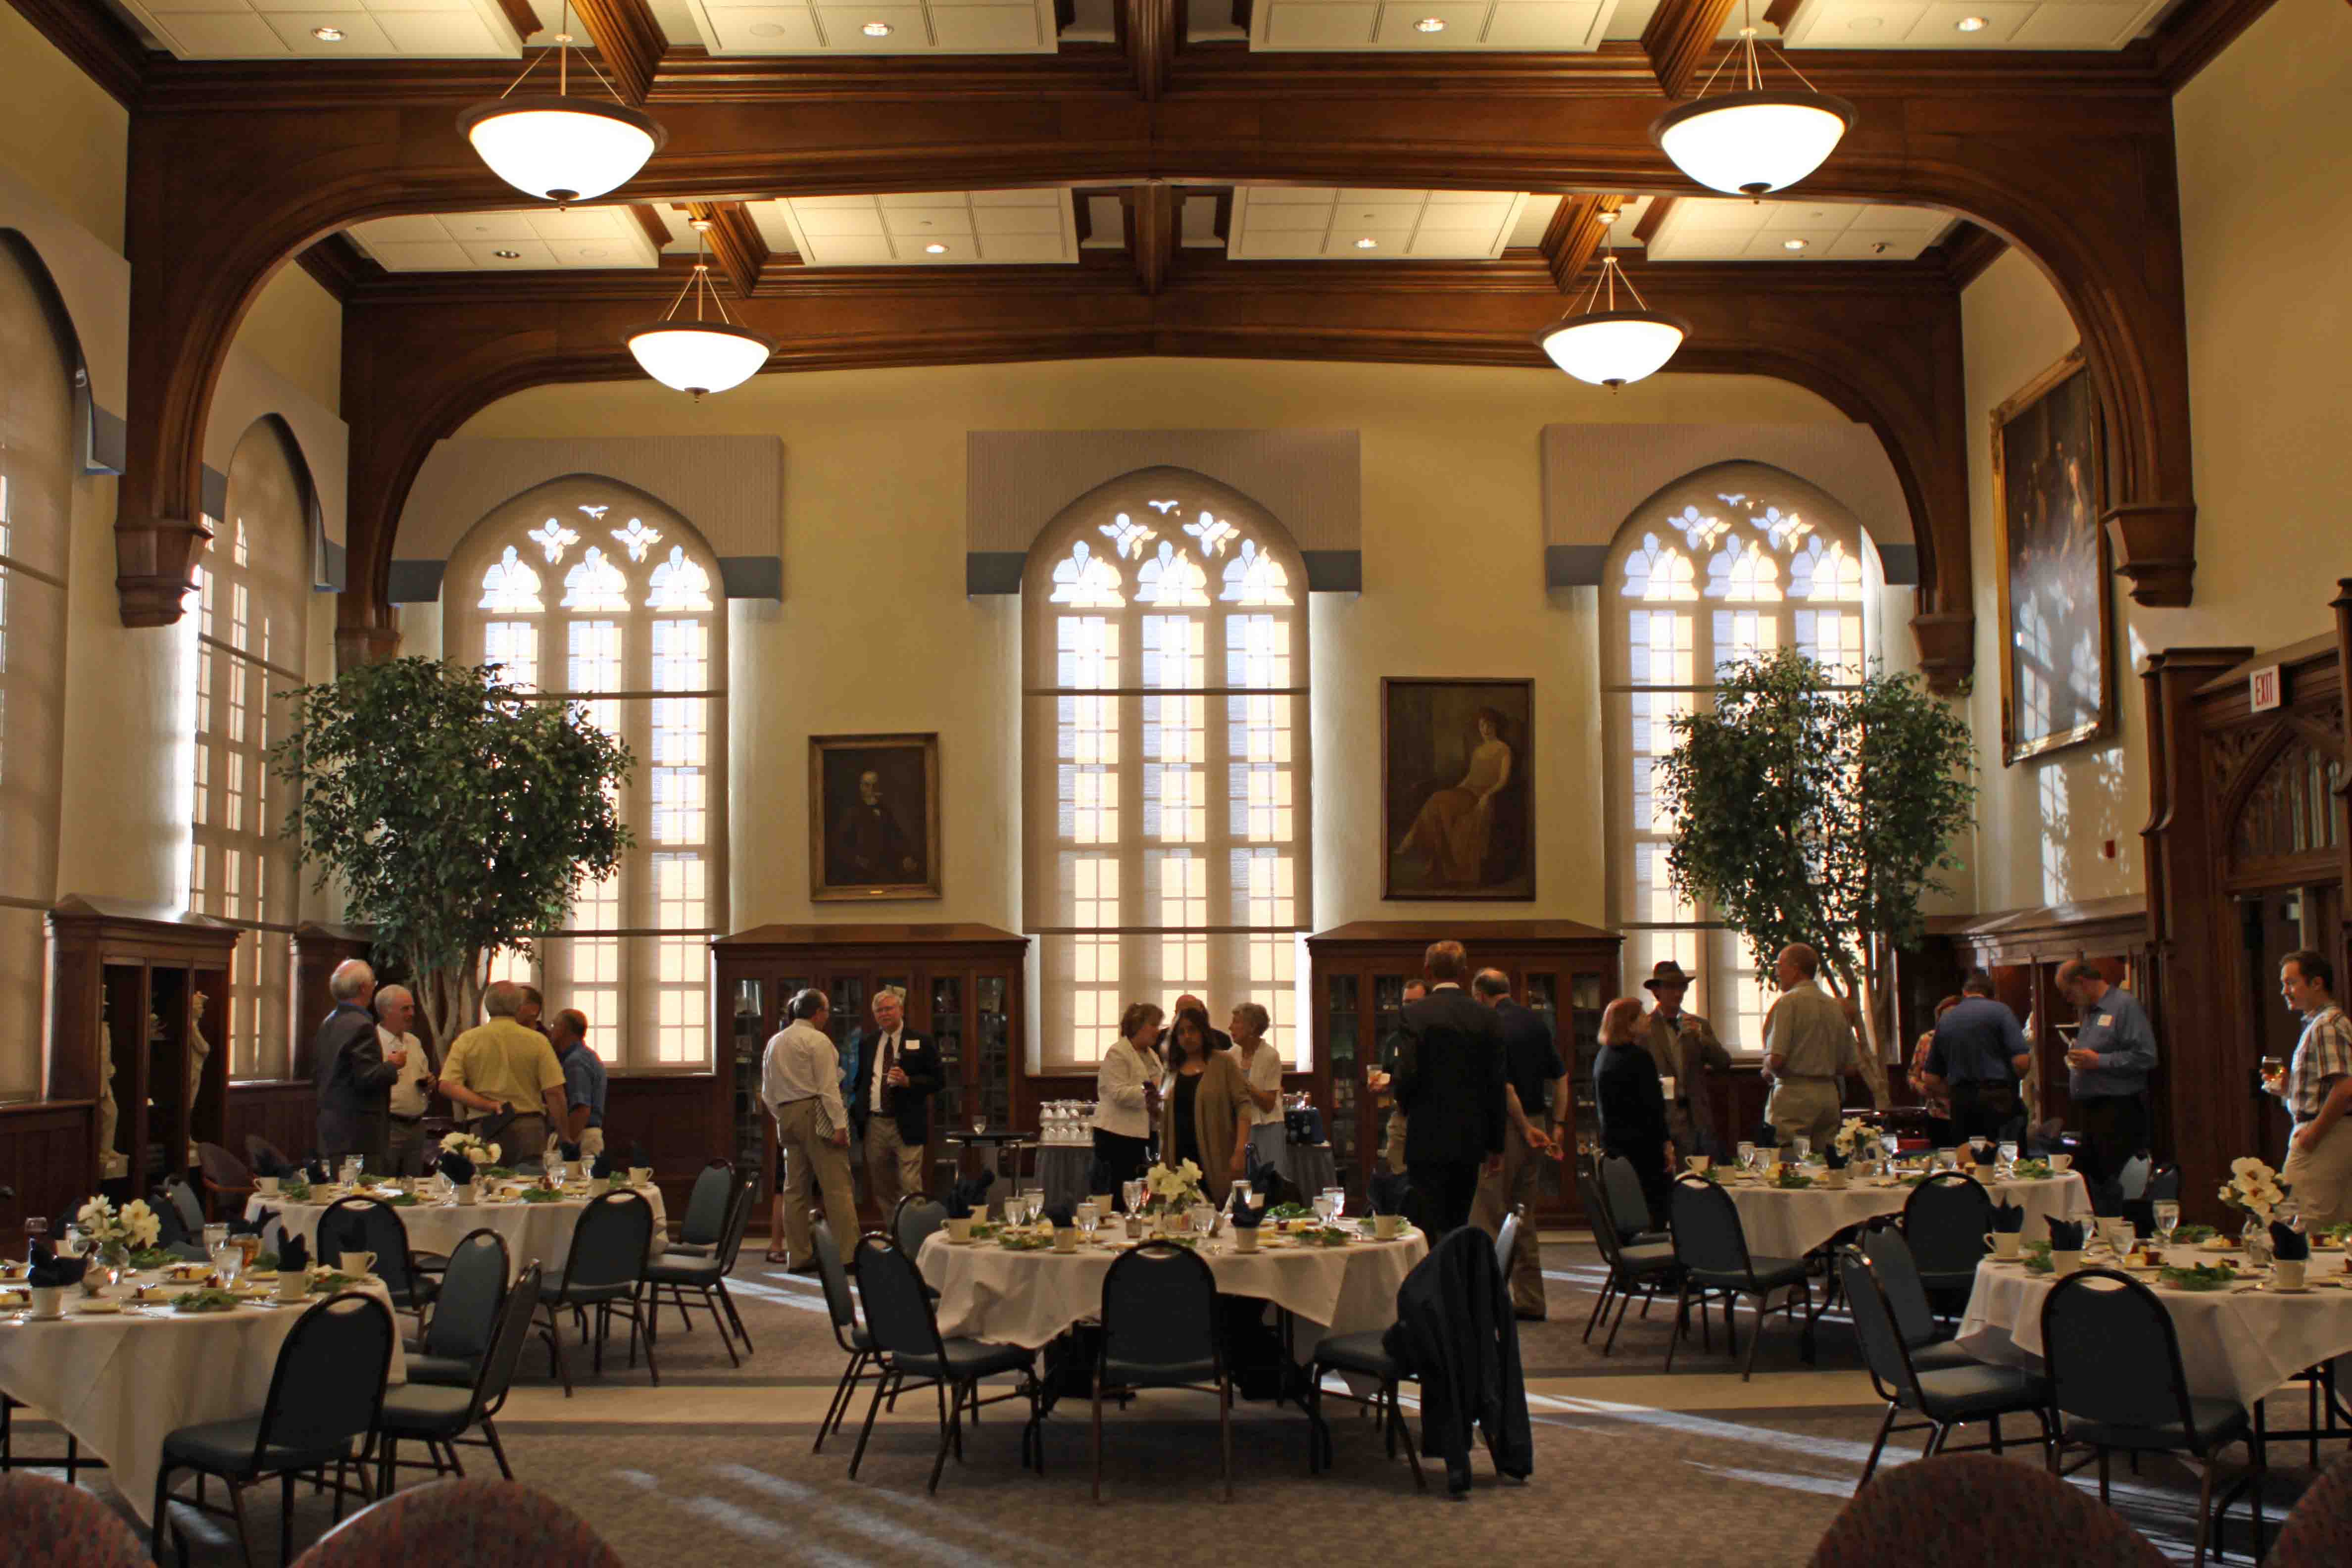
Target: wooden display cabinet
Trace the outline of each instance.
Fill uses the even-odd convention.
[[[1027,938],[980,923],[769,925],[713,940],[715,1037],[721,1044],[716,1066],[732,1129],[731,1156],[740,1169],[758,1173],[761,1200],[772,1196],[773,1127],[758,1099],[765,1041],[783,1025],[783,1008],[794,992],[811,984],[825,991],[832,1005],[828,1031],[844,1052],[871,1026],[870,999],[885,984],[905,988],[907,1031],[932,1042],[940,1057],[944,1083],[933,1101],[928,1157],[934,1191],[943,1190],[940,1175],[957,1163],[943,1134],[978,1115],[994,1128],[1012,1124],[1024,1040],[1024,966]]]
[[[191,1143],[223,1140],[229,1079],[230,973],[239,929],[210,917],[143,904],[74,897],[62,900],[47,916],[51,1017],[46,1098],[93,1101],[88,1185],[120,1197],[137,1197],[187,1170]],[[103,1109],[110,1089],[116,1110],[110,1137]],[[199,1031],[211,1050],[198,1059],[192,1035]],[[201,1023],[194,1018],[198,997],[203,1001]]]
[[[1553,1029],[1576,1100],[1573,1121],[1580,1142],[1595,1136],[1591,1080],[1601,1013],[1619,991],[1622,936],[1568,921],[1358,921],[1308,936],[1316,1044],[1315,1100],[1326,1112],[1328,1135],[1352,1206],[1363,1204],[1389,1113],[1366,1088],[1365,1072],[1379,1064],[1381,1046],[1399,1027],[1403,987],[1422,976],[1424,950],[1433,942],[1450,938],[1464,943],[1474,969],[1496,968],[1511,977],[1514,997],[1540,1016]],[[1546,1224],[1571,1220],[1581,1213],[1572,1181],[1564,1165],[1548,1163],[1538,1214]]]

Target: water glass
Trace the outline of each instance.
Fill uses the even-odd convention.
[[[1228,1211],[1249,1206],[1253,1190],[1251,1184],[1245,1180],[1237,1180],[1230,1184]]]
[[[2173,1234],[2179,1225],[2181,1215],[2179,1203],[2174,1200],[2156,1200],[2152,1205],[2152,1218],[2161,1243],[2169,1245]]]
[[[1319,1221],[1328,1227],[1333,1216],[1331,1195],[1327,1192],[1318,1194],[1314,1200],[1313,1206]]]
[[[1139,1179],[1129,1179],[1121,1184],[1121,1194],[1126,1213],[1132,1215],[1139,1211],[1145,1194],[1146,1183]]]
[[[1336,1219],[1345,1215],[1347,1200],[1347,1190],[1340,1185],[1324,1189],[1321,1195],[1330,1201],[1330,1218]]]
[[[208,1257],[216,1257],[227,1241],[229,1235],[229,1227],[225,1222],[205,1225],[202,1233],[203,1245]]]
[[[1998,1146],[1997,1158],[2003,1173],[2012,1172],[2020,1156],[2019,1145],[2012,1141],[2003,1141]]]
[[[1085,1240],[1089,1243],[1093,1241],[1100,1217],[1096,1205],[1090,1201],[1085,1201],[1076,1205],[1075,1215],[1076,1226]]]
[[[1805,1135],[1797,1135],[1791,1139],[1793,1156],[1793,1163],[1802,1166],[1807,1161],[1811,1152],[1810,1138]]]
[[[245,1256],[242,1250],[225,1240],[210,1249],[210,1257],[213,1267],[220,1275],[226,1286],[234,1288],[243,1271]]]

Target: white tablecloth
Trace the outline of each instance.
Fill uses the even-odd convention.
[[[917,1260],[922,1275],[941,1294],[937,1308],[940,1333],[1040,1349],[1082,1320],[1099,1314],[1103,1278],[1119,1252],[1099,1245],[1073,1254],[1007,1251],[992,1241],[957,1246],[940,1231],[926,1240]],[[1392,1241],[1353,1244],[1339,1248],[1286,1247],[1241,1256],[1221,1240],[1202,1251],[1222,1293],[1268,1299],[1315,1329],[1297,1335],[1295,1350],[1303,1363],[1324,1335],[1384,1329],[1395,1321],[1395,1293],[1408,1272],[1429,1251],[1425,1237],[1418,1232]]]
[[[279,1349],[302,1313],[294,1308],[244,1307],[220,1313],[149,1316],[142,1312],[79,1317],[69,1300],[68,1319],[60,1321],[26,1321],[23,1312],[0,1313],[0,1390],[55,1419],[111,1468],[113,1481],[143,1521],[149,1517],[163,1438],[180,1426],[258,1415],[267,1400]],[[404,1381],[404,1358],[395,1319],[390,1381]],[[390,1301],[381,1280],[356,1288]]]
[[[2334,1282],[2298,1295],[2241,1287],[2204,1293],[2169,1289],[2147,1276],[2174,1321],[2189,1391],[2200,1396],[2230,1398],[2248,1405],[2309,1367],[2352,1350],[2352,1286],[2347,1286],[2340,1250],[2315,1251],[2309,1277]],[[2056,1277],[1989,1261],[1979,1266],[1957,1340],[1963,1349],[1983,1360],[2038,1369],[2043,1353],[2040,1313]],[[2212,1262],[2213,1255],[2179,1247],[2165,1253],[2167,1263]]]
[[[562,1269],[568,1256],[572,1236],[589,1200],[568,1198],[546,1203],[480,1202],[469,1206],[427,1199],[413,1206],[394,1208],[408,1233],[412,1251],[448,1255],[465,1236],[478,1228],[492,1228],[505,1239],[509,1251],[509,1279],[527,1263],[537,1259],[551,1277]],[[316,1227],[328,1205],[313,1203],[295,1204],[256,1195],[248,1199],[247,1215],[249,1221],[266,1208],[277,1211],[288,1234],[299,1234],[312,1249],[315,1262],[333,1263],[335,1259],[315,1258]],[[639,1190],[654,1209],[650,1257],[658,1260],[667,1241],[663,1199],[657,1186]]]
[[[1901,1184],[1879,1185],[1874,1178],[1863,1178],[1841,1191],[1824,1187],[1816,1171],[1813,1187],[1790,1190],[1726,1179],[1725,1186],[1739,1213],[1750,1254],[1757,1257],[1800,1258],[1849,1226],[1860,1225],[1877,1215],[1900,1213],[1913,1190]],[[2073,1172],[2042,1180],[1998,1182],[1988,1192],[1994,1202],[2021,1205],[2026,1211],[2024,1237],[2038,1240],[2047,1236],[2045,1218],[2073,1219],[2089,1216],[2093,1210],[2082,1176]]]

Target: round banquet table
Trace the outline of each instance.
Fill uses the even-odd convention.
[[[302,1314],[297,1308],[249,1304],[218,1313],[179,1315],[168,1309],[134,1309],[102,1316],[79,1314],[78,1291],[61,1321],[31,1321],[24,1311],[0,1312],[0,1390],[55,1420],[111,1468],[113,1482],[142,1521],[149,1520],[163,1444],[168,1433],[185,1426],[249,1416],[267,1403],[279,1349]],[[404,1381],[404,1360],[395,1317],[389,1381]],[[373,1279],[353,1287],[391,1303],[383,1283]],[[158,1273],[131,1276],[136,1283],[159,1283]]]
[[[940,1333],[1039,1349],[1100,1310],[1102,1282],[1115,1258],[1131,1243],[1081,1245],[1076,1254],[1009,1251],[991,1241],[954,1245],[942,1230],[927,1238],[917,1258],[923,1279],[940,1293],[937,1310]],[[1286,1246],[1241,1255],[1223,1237],[1199,1249],[1222,1293],[1266,1299],[1316,1329],[1295,1336],[1295,1352],[1303,1363],[1324,1336],[1384,1329],[1396,1321],[1396,1291],[1407,1274],[1429,1251],[1426,1237],[1418,1230],[1388,1242],[1364,1241],[1336,1248]]]
[[[509,1280],[529,1262],[539,1261],[551,1277],[560,1272],[568,1258],[573,1233],[590,1199],[570,1197],[542,1204],[486,1199],[469,1206],[426,1197],[415,1205],[394,1207],[407,1233],[412,1252],[448,1255],[465,1236],[480,1227],[497,1231],[507,1243]],[[268,1200],[257,1194],[249,1198],[246,1216],[252,1221],[266,1209],[276,1210],[288,1235],[299,1235],[314,1254],[318,1223],[329,1205]],[[664,1204],[657,1185],[635,1190],[653,1206],[653,1223],[648,1260],[659,1260],[667,1241]]]
[[[1723,1184],[1738,1212],[1751,1256],[1798,1258],[1832,1239],[1840,1231],[1882,1215],[1900,1214],[1912,1190],[1892,1178],[1860,1178],[1841,1191],[1824,1187],[1816,1170],[1813,1187],[1790,1190],[1727,1177]],[[2027,1211],[2023,1235],[2029,1240],[2047,1236],[2046,1219],[2087,1218],[2093,1210],[2082,1175],[2070,1172],[2044,1179],[1995,1182],[1987,1191],[1993,1202],[2016,1204]]]
[[[2185,1291],[2165,1287],[2152,1275],[2144,1275],[2173,1320],[2189,1392],[2196,1396],[2226,1398],[2249,1405],[2305,1370],[2352,1350],[2352,1277],[2344,1273],[2341,1249],[2314,1250],[2309,1275],[2315,1287],[2304,1294],[2283,1294],[2247,1284],[2213,1291]],[[2042,1309],[2057,1278],[1988,1259],[1979,1266],[1956,1342],[1980,1360],[2039,1370],[2042,1361]],[[2163,1254],[2168,1265],[2214,1260],[2215,1254],[2190,1247],[2172,1247]]]

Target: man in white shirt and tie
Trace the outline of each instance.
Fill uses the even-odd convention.
[[[425,1173],[422,1124],[435,1089],[435,1070],[428,1054],[410,1029],[416,1010],[412,994],[404,986],[389,985],[377,989],[373,1001],[379,1020],[377,1033],[386,1061],[402,1052],[402,1065],[390,1090],[386,1173],[396,1176],[419,1176]]]
[[[903,991],[887,985],[877,990],[871,1004],[875,1028],[859,1051],[858,1080],[850,1101],[850,1115],[863,1144],[868,1191],[886,1223],[902,1195],[925,1193],[929,1102],[941,1083],[940,1064],[931,1046],[904,1029]]]

